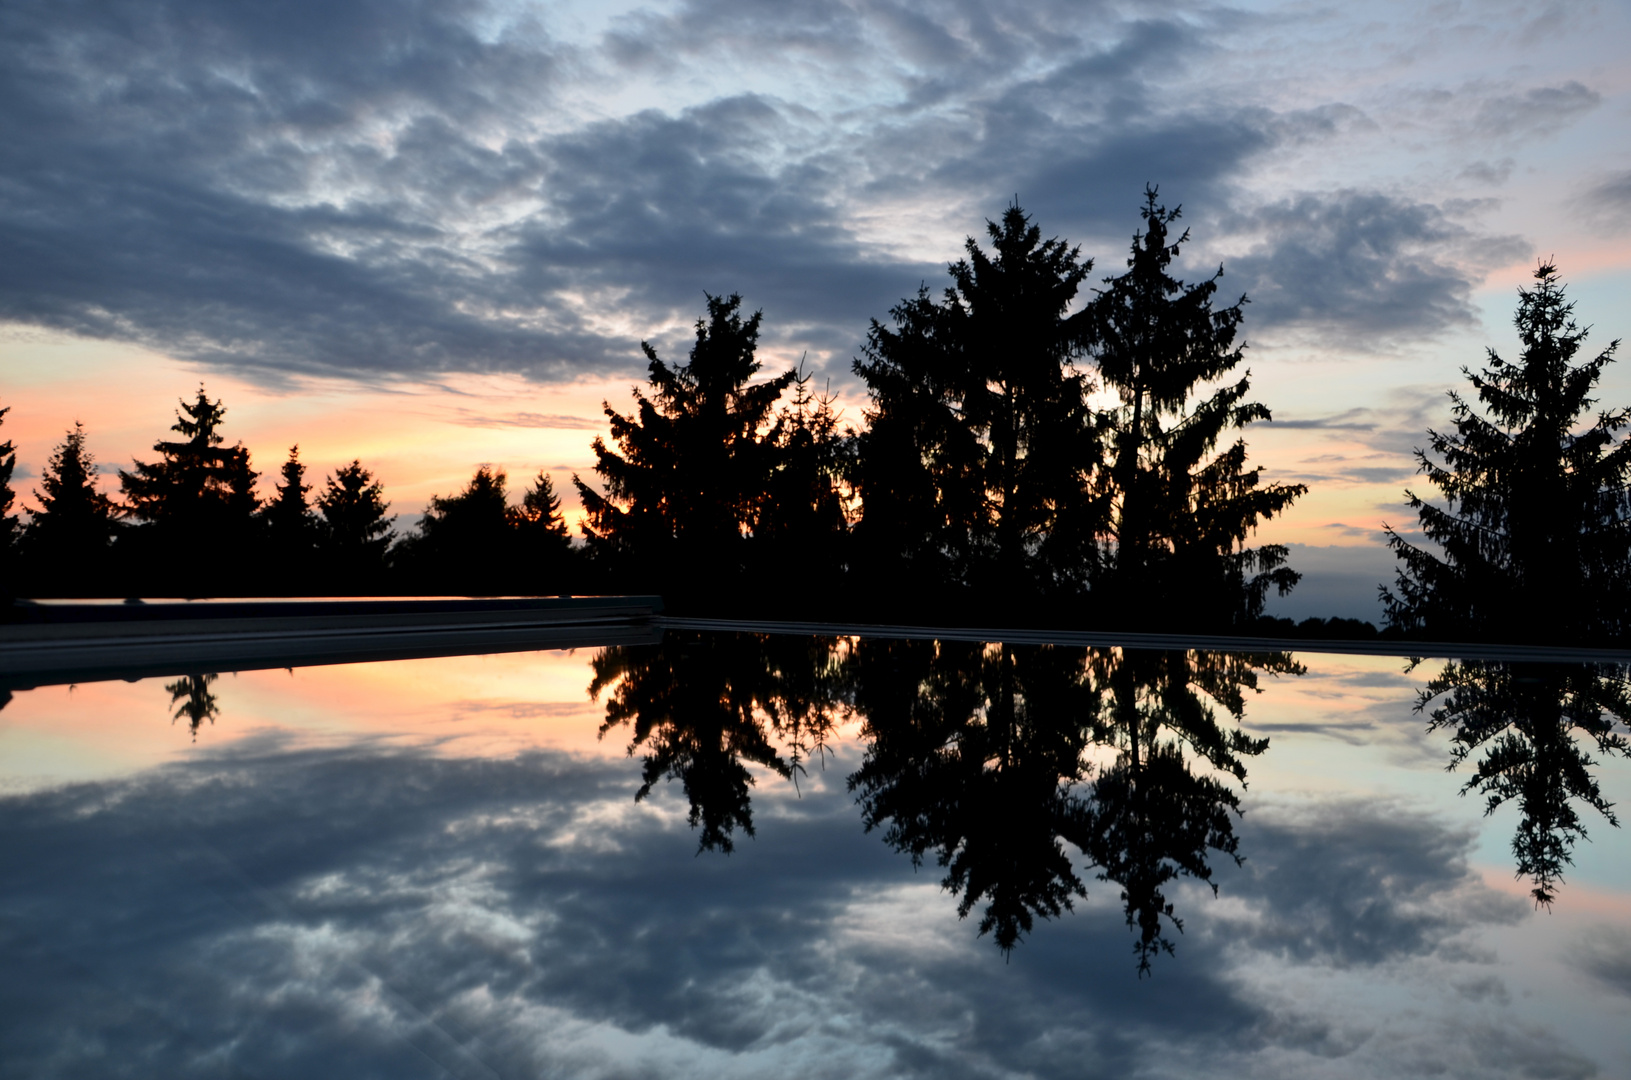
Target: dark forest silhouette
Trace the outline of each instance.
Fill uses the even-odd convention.
[[[593,656],[590,695],[607,703],[601,738],[628,736],[627,752],[642,759],[637,802],[666,782],[678,782],[701,852],[732,853],[740,836],[754,837],[755,769],[794,784],[828,763],[827,746],[838,723],[858,718],[865,757],[844,783],[859,805],[863,827],[919,866],[932,859],[964,918],[978,912],[976,930],[1006,952],[1089,896],[1091,879],[1115,888],[1132,936],[1136,969],[1147,974],[1158,955],[1174,953],[1184,920],[1165,890],[1183,877],[1212,886],[1215,860],[1245,861],[1235,829],[1251,763],[1269,748],[1239,728],[1262,675],[1297,677],[1305,671],[1288,653],[1087,648],[671,630],[655,645],[606,647]],[[1589,839],[1577,803],[1619,826],[1594,774],[1605,758],[1631,756],[1631,671],[1622,665],[1460,661],[1448,663],[1419,694],[1415,709],[1452,738],[1451,768],[1473,764],[1460,791],[1483,796],[1487,815],[1512,802],[1520,813],[1511,843],[1516,877],[1528,880],[1537,906],[1554,903],[1577,842]],[[213,672],[165,683],[170,709],[192,736],[221,715]]]
[[[660,645],[608,647],[594,658],[591,696],[607,698],[602,738],[627,732],[629,755],[641,757],[640,801],[666,780],[679,783],[701,851],[731,853],[739,836],[754,836],[752,805],[756,769],[796,783],[839,722],[859,718],[865,757],[845,779],[867,830],[918,865],[933,864],[962,915],[1006,952],[1089,896],[1094,879],[1115,889],[1129,928],[1138,972],[1173,950],[1184,920],[1167,890],[1182,878],[1220,889],[1213,872],[1218,860],[1245,861],[1235,826],[1251,764],[1269,745],[1239,728],[1263,675],[1296,677],[1305,671],[1288,653],[1151,650],[669,631]],[[1520,814],[1512,839],[1514,868],[1540,906],[1554,902],[1576,844],[1588,836],[1580,805],[1619,825],[1594,775],[1604,758],[1630,755],[1631,673],[1620,665],[1451,661],[1421,692],[1415,708],[1452,739],[1451,767],[1473,764],[1461,791],[1484,796],[1487,814],[1512,802]]]
[[[1214,310],[1217,277],[1189,286],[1167,273],[1182,243],[1152,188],[1126,271],[1079,298],[1093,265],[1013,206],[949,269],[951,285],[937,298],[925,288],[892,309],[892,326],[874,322],[854,369],[867,389],[864,430],[842,425],[834,402],[800,367],[762,377],[756,352],[762,315],[744,311],[740,295],[709,296],[686,362],[669,364],[646,342],[650,382],[627,415],[606,405],[612,437],[595,441],[594,476],[572,478],[586,513],[581,546],[571,542],[551,479],[543,474],[513,503],[504,471],[481,465],[463,491],[433,498],[416,527],[399,535],[381,481],[358,459],[317,481],[293,449],[260,495],[249,449],[227,438],[225,405],[201,387],[153,453],[118,473],[122,502],[100,495],[84,429],[75,427],[45,471],[25,528],[8,515],[5,551],[23,595],[528,594],[582,591],[661,592],[672,610],[723,614],[776,613],[871,618],[910,608],[918,621],[997,617],[1042,623],[1140,625],[1171,609],[1193,629],[1218,630],[1260,623],[1264,590],[1295,584],[1280,547],[1244,548],[1246,536],[1304,490],[1298,485],[1261,485],[1239,439],[1224,446],[1226,433],[1269,415],[1244,399],[1246,380],[1206,389],[1238,364],[1241,303]],[[1101,385],[1119,391],[1122,406],[1104,411],[1089,402]]]
[[[228,440],[225,405],[201,386],[149,458],[118,471],[119,499],[104,494],[87,432],[77,423],[54,450],[21,516],[10,441],[0,446],[0,592],[23,596],[195,596],[660,592],[673,613],[977,624],[997,623],[1340,637],[1376,633],[1353,620],[1280,621],[1263,616],[1267,594],[1296,586],[1283,545],[1247,546],[1252,533],[1307,491],[1300,483],[1265,483],[1240,432],[1270,412],[1249,398],[1249,374],[1238,376],[1246,298],[1218,305],[1221,273],[1187,284],[1170,273],[1189,235],[1149,188],[1125,269],[1086,291],[1094,263],[1012,206],[965,250],[939,296],[924,287],[872,324],[853,369],[867,390],[862,426],[849,426],[801,367],[765,375],[756,356],[762,314],[745,312],[740,295],[709,296],[687,359],[674,365],[645,342],[650,382],[626,415],[606,405],[611,439],[594,441],[594,474],[571,477],[588,518],[574,544],[552,478],[543,473],[515,493],[504,470],[482,464],[462,490],[434,497],[416,526],[399,532],[381,480],[360,460],[311,477],[295,446],[276,473],[262,477],[242,442]],[[1631,451],[1624,408],[1591,415],[1593,391],[1615,345],[1583,364],[1574,359],[1584,340],[1549,262],[1519,299],[1522,357],[1468,374],[1484,412],[1452,394],[1453,433],[1432,431],[1419,461],[1440,502],[1407,493],[1420,517],[1420,540],[1388,530],[1402,569],[1384,601],[1386,634],[1460,640],[1623,641],[1631,592]]]
[[[1173,951],[1168,934],[1183,923],[1162,890],[1181,876],[1212,884],[1212,858],[1241,859],[1234,829],[1249,760],[1268,746],[1219,720],[1220,711],[1238,724],[1261,671],[1292,675],[1302,671],[1286,654],[1241,655],[875,639],[839,639],[671,630],[659,645],[608,648],[596,656],[590,694],[608,698],[602,737],[628,729],[630,755],[642,755],[641,800],[663,779],[680,783],[702,850],[731,852],[738,832],[752,837],[753,766],[795,782],[838,721],[859,717],[866,757],[845,782],[861,808],[864,826],[917,864],[933,860],[964,917],[978,911],[977,932],[1010,951],[1043,919],[1057,918],[1089,894],[1084,871],[1118,888],[1141,972],[1159,952]],[[1111,757],[1109,765],[1093,766],[1094,752]]]

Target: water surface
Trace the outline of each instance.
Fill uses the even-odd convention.
[[[192,676],[19,691],[0,713],[0,1066],[5,1075],[492,1076],[1631,1076],[1631,846],[1589,801],[1625,804],[1631,767],[1576,722],[1622,683],[1613,668],[1453,667],[1461,711],[1434,731],[1417,695],[1445,666],[1374,657],[1172,653],[670,632],[661,645]],[[1491,754],[1524,751],[1509,797],[1487,816],[1485,793],[1458,794]]]

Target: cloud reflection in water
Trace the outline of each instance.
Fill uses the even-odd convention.
[[[1237,823],[1245,864],[1216,867],[1222,898],[1181,882],[1172,896],[1189,918],[1180,950],[1150,980],[1133,978],[1123,914],[1110,886],[1093,884],[1073,915],[1043,924],[1006,961],[957,917],[935,880],[865,833],[840,779],[861,767],[865,745],[838,737],[797,791],[759,772],[756,837],[727,856],[696,852],[679,791],[660,785],[638,806],[628,763],[547,749],[465,759],[367,738],[316,748],[272,732],[126,777],[10,796],[0,816],[1,1058],[21,1074],[469,1075],[1136,1076],[1189,1075],[1589,1075],[1592,1067],[1546,1029],[1514,1021],[1509,969],[1493,964],[1484,935],[1531,917],[1523,900],[1489,889],[1468,862],[1475,835],[1421,805],[1365,797],[1276,795]],[[1605,945],[1589,970],[1605,983],[1623,966]],[[1463,987],[1423,997],[1400,988]]]

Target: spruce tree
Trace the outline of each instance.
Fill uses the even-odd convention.
[[[193,403],[182,401],[172,430],[183,437],[178,440],[161,440],[153,445],[160,458],[154,462],[135,461],[132,471],[119,470],[127,515],[145,526],[130,535],[131,545],[137,549],[135,562],[154,587],[192,591],[200,585],[209,592],[232,591],[254,578],[255,514],[258,506],[249,452],[241,443],[227,448],[219,431],[226,411],[219,399],[210,401],[202,384]]]
[[[306,467],[298,458],[298,444],[290,448],[288,458],[280,469],[281,483],[276,486],[273,499],[263,507],[262,516],[266,529],[269,555],[273,561],[274,573],[284,591],[303,591],[310,586],[305,582],[312,569],[312,561],[319,535],[319,521],[307,498],[313,487],[304,481]]]
[[[1595,388],[1619,341],[1584,362],[1574,361],[1589,332],[1577,325],[1552,261],[1537,267],[1534,288],[1521,288],[1515,320],[1523,350],[1516,364],[1504,360],[1491,348],[1482,372],[1463,370],[1485,412],[1481,413],[1459,393],[1450,392],[1454,432],[1428,431],[1428,450],[1417,450],[1419,469],[1444,500],[1440,507],[1407,490],[1428,546],[1414,545],[1389,527],[1389,543],[1401,562],[1394,591],[1380,590],[1390,626],[1442,639],[1536,640],[1551,643],[1621,638],[1628,632],[1631,562],[1631,508],[1626,493],[1631,474],[1631,443],[1618,435],[1631,419],[1626,408],[1592,414]]]
[[[381,587],[386,566],[386,552],[393,538],[392,518],[386,516],[390,505],[383,498],[383,486],[357,459],[327,477],[316,505],[323,519],[318,549],[328,565],[326,587],[336,594],[367,592]]]
[[[52,453],[34,496],[39,508],[30,512],[31,519],[23,541],[32,589],[37,595],[58,596],[93,595],[109,584],[110,545],[114,535],[116,507],[97,487],[99,469],[88,450],[83,425],[78,421]]]
[[[831,393],[816,394],[810,387],[812,376],[800,364],[792,384],[793,401],[780,412],[777,428],[780,432],[767,494],[751,530],[758,564],[765,572],[790,574],[797,582],[817,585],[815,589],[796,588],[788,599],[796,605],[822,595],[841,578],[846,568],[847,513],[842,487],[850,458],[848,441],[839,431]]]
[[[566,523],[560,499],[547,472],[540,471],[524,493],[517,517],[530,546],[564,552],[570,550],[570,533]]]
[[[579,583],[578,554],[573,548],[559,497],[548,474],[540,471],[524,493],[520,507],[512,512],[518,536],[519,565],[516,576],[520,587],[532,593],[565,592],[574,590]]]
[[[1098,432],[1086,399],[1092,386],[1073,365],[1074,340],[1065,314],[1092,265],[1061,239],[1047,240],[1018,206],[1012,206],[999,223],[988,222],[991,255],[970,236],[965,258],[949,268],[953,283],[938,302],[925,289],[892,310],[893,329],[874,321],[856,372],[869,386],[868,430],[858,437],[853,478],[863,506],[856,532],[859,554],[882,580],[914,580],[919,591],[947,585],[975,586],[1012,598],[1079,593],[1086,584],[1100,506],[1088,488],[1099,457]]]
[[[740,317],[741,296],[707,296],[707,317],[696,322],[695,339],[687,364],[671,369],[648,342],[641,343],[649,362],[651,397],[636,390],[637,413],[625,416],[605,405],[616,452],[597,436],[593,444],[604,493],[574,476],[588,519],[584,529],[590,556],[616,574],[619,588],[659,588],[688,600],[715,593],[738,581],[748,563],[749,532],[766,499],[778,433],[769,423],[776,401],[794,378],[793,370],[759,383],[749,383],[762,367],[755,356],[762,313]]]
[[[10,485],[16,462],[15,446],[9,438],[0,442],[0,603],[6,602],[14,594],[17,577],[17,549],[21,533],[21,526],[18,516],[13,512],[15,493]],[[4,419],[11,407],[0,408],[0,426],[4,425]]]
[[[172,430],[183,436],[183,440],[161,440],[153,446],[162,458],[154,463],[135,462],[132,472],[119,471],[131,518],[179,533],[211,534],[229,524],[245,523],[256,508],[252,485],[257,474],[249,469],[249,456],[242,444],[226,448],[219,430],[226,411],[220,400],[210,401],[202,385],[193,403],[182,401]]]
[[[1265,405],[1247,401],[1250,374],[1196,401],[1203,384],[1222,378],[1241,362],[1244,347],[1234,344],[1246,297],[1225,308],[1212,308],[1221,273],[1191,286],[1167,273],[1189,233],[1170,240],[1170,228],[1182,208],[1165,209],[1153,187],[1145,189],[1144,231],[1135,235],[1126,273],[1110,278],[1077,322],[1081,341],[1091,351],[1103,380],[1118,392],[1122,406],[1112,414],[1112,465],[1100,474],[1100,492],[1112,502],[1105,558],[1095,589],[1121,622],[1130,624],[1182,615],[1194,625],[1215,629],[1245,623],[1261,615],[1267,590],[1273,585],[1284,596],[1301,576],[1284,566],[1287,550],[1279,544],[1246,549],[1244,542],[1260,522],[1281,512],[1308,489],[1303,485],[1262,484],[1260,468],[1246,469],[1246,444],[1239,438],[1216,453],[1225,432],[1271,416]]]

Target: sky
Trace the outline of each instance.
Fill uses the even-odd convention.
[[[1224,268],[1223,293],[1250,296],[1244,330],[1256,393],[1276,418],[1247,434],[1270,479],[1310,484],[1311,492],[1259,538],[1298,545],[1293,562],[1374,582],[1387,568],[1380,527],[1409,524],[1402,494],[1427,428],[1449,423],[1445,392],[1492,347],[1515,356],[1514,295],[1541,257],[1555,258],[1598,347],[1631,330],[1631,79],[1620,52],[1631,33],[1627,4],[1183,3],[487,3],[474,0],[331,0],[254,5],[160,0],[134,8],[77,0],[23,0],[0,7],[0,389],[23,494],[76,418],[107,473],[150,450],[200,380],[228,406],[225,434],[248,444],[267,487],[290,444],[319,475],[357,457],[378,473],[406,526],[433,493],[451,493],[483,462],[508,469],[514,485],[543,469],[563,488],[592,465],[589,441],[644,374],[641,339],[680,360],[707,294],[738,293],[763,315],[766,374],[803,361],[859,423],[865,394],[849,371],[870,323],[923,284],[939,289],[965,241],[1017,199],[1045,233],[1080,245],[1099,278],[1122,269],[1145,185],[1153,183],[1193,231],[1181,262],[1190,281]],[[1631,403],[1631,376],[1611,368],[1603,404]]]

